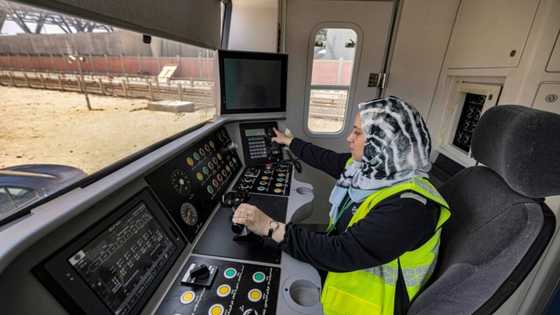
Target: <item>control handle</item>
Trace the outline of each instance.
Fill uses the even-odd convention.
[[[222,202],[221,202],[224,207],[229,207],[235,210],[240,204],[248,201],[250,196],[247,192],[239,191],[235,192],[228,192],[222,196]],[[232,223],[231,230],[236,234],[242,234],[245,229],[245,225]]]

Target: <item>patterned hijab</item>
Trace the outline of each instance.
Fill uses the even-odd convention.
[[[431,139],[426,125],[419,112],[409,104],[397,97],[390,96],[382,99],[377,99],[364,103],[359,104],[360,115],[363,132],[366,138],[363,157],[360,162],[355,161],[347,167],[337,182],[337,186],[357,188],[367,190],[389,186],[409,179],[415,176],[426,176],[431,167],[430,157],[431,147]]]
[[[360,202],[376,190],[401,182],[406,181],[416,176],[428,177],[427,173],[431,167],[430,157],[431,147],[431,139],[425,123],[420,114],[414,107],[397,97],[390,96],[384,98],[372,100],[368,102],[359,104],[360,119],[365,138],[364,153],[361,161],[353,161],[347,166],[336,183],[329,200],[332,205],[331,214],[336,216],[340,204],[347,193],[354,202]]]

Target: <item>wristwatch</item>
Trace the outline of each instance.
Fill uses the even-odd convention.
[[[273,233],[277,230],[279,226],[279,222],[273,220],[269,223],[268,238],[272,238]]]

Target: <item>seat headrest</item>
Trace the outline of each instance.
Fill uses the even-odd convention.
[[[474,132],[472,143],[472,153],[474,158],[499,174],[512,189],[519,193],[532,198],[540,198],[560,194],[560,115],[517,105],[502,105],[491,108],[483,115]]]

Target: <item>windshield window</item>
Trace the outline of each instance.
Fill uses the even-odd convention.
[[[215,113],[215,90],[214,51],[161,38],[147,38],[142,34],[13,2],[0,0],[0,111],[3,122],[0,126],[0,183],[7,188],[12,180],[22,191],[1,190],[0,209],[8,209],[23,202],[34,191],[41,191],[41,197],[49,195],[67,185],[153,144],[212,118]],[[41,165],[31,169],[12,169],[23,165]],[[59,168],[59,164],[72,168]]]

